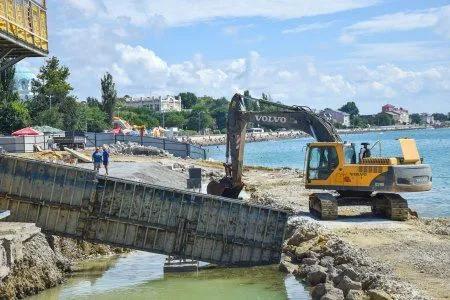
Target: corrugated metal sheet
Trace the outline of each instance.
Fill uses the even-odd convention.
[[[286,212],[220,197],[173,189],[110,177],[98,176],[95,172],[70,166],[65,166],[9,156],[0,156],[0,209],[12,210],[9,220],[34,222],[45,231],[56,234],[135,249],[187,258],[231,266],[256,265],[278,263],[287,219]]]

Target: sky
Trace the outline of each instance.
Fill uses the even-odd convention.
[[[294,105],[305,105],[314,108],[338,108],[348,101],[355,101],[363,115],[379,112],[383,104],[389,103],[406,108],[411,112],[450,112],[450,1],[382,0],[198,0],[47,0],[50,56],[57,56],[71,71],[70,82],[79,101],[89,96],[100,97],[100,79],[107,71],[113,75],[119,95],[139,96],[176,94],[187,91],[202,95],[231,98],[234,93],[248,90],[257,98],[263,93],[269,94],[273,100]],[[32,58],[20,63],[36,73],[44,60]]]

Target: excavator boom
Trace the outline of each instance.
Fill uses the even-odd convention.
[[[254,100],[280,108],[284,110],[280,112],[262,112],[246,111],[244,96],[240,94],[235,94],[232,99],[229,108],[227,127],[226,162],[225,164],[226,176],[219,182],[211,182],[208,186],[208,193],[233,198],[237,198],[244,185],[242,181],[242,172],[244,151],[246,132],[246,126],[248,122],[264,125],[269,125],[300,130],[310,135],[318,141],[325,142],[341,142],[340,137],[332,125],[327,120],[316,114],[309,107],[290,106],[258,99],[248,98]]]

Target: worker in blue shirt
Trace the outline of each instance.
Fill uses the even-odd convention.
[[[107,176],[108,174],[109,158],[109,152],[106,146],[104,144],[103,149],[102,156],[103,160],[103,164],[105,168],[106,174]]]
[[[94,169],[95,171],[99,171],[99,169],[100,169],[103,157],[101,152],[100,151],[98,146],[97,148],[96,146],[95,151],[92,155],[92,160],[94,165]]]

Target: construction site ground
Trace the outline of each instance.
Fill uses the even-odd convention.
[[[252,201],[262,204],[288,210],[294,215],[310,219],[323,225],[329,232],[333,233],[353,245],[366,250],[371,257],[392,268],[397,276],[414,285],[425,294],[436,299],[450,299],[450,254],[450,223],[448,218],[438,218],[432,219],[420,217],[401,222],[373,218],[368,207],[345,207],[339,209],[340,218],[336,221],[322,221],[312,218],[308,211],[308,195],[313,191],[304,189],[303,175],[301,171],[287,168],[281,169],[276,169],[261,167],[246,167],[244,171],[244,179],[246,186],[244,201]],[[203,180],[205,185],[211,177],[219,177],[223,175],[222,163],[210,161],[189,160],[171,157],[154,157],[111,155],[110,175],[130,179],[178,188],[184,188],[188,175],[188,168],[194,166],[203,168]],[[80,165],[90,169],[89,164]],[[104,168],[99,172],[104,175]],[[35,157],[36,153],[28,156]]]

